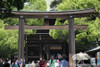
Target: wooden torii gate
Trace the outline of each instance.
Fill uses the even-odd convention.
[[[24,59],[24,29],[33,29],[42,30],[57,29],[69,29],[69,59],[70,67],[76,67],[74,66],[75,62],[75,61],[72,60],[73,53],[74,55],[75,53],[75,37],[74,28],[77,29],[86,29],[87,27],[88,26],[84,26],[74,25],[74,18],[88,17],[95,12],[95,10],[91,8],[89,9],[78,10],[66,11],[12,11],[12,14],[14,14],[14,16],[10,18],[19,18],[19,27],[17,26],[5,26],[5,29],[19,29],[19,33],[18,44],[18,59],[22,59],[20,58]],[[41,19],[39,18],[54,19],[59,18],[68,19],[69,23],[69,25],[59,26],[25,26],[24,23],[24,19],[25,19],[27,18],[37,18]]]

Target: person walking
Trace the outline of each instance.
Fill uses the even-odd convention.
[[[69,63],[70,62],[66,61],[66,55],[64,54],[63,53],[61,61],[59,63],[59,67],[70,67]]]
[[[49,59],[50,67],[53,67],[55,62],[54,57],[52,55],[50,61]]]
[[[11,66],[12,67],[18,67],[16,63],[15,65],[16,60],[13,60],[13,62]]]
[[[35,62],[33,61],[32,60],[31,67],[35,67]]]

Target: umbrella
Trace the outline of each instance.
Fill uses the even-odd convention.
[[[72,56],[73,61],[74,60],[78,60],[81,61],[82,60],[86,60],[90,59],[90,57],[87,53],[83,53],[81,52],[79,53],[78,53]]]

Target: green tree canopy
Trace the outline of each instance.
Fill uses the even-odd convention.
[[[18,9],[16,10],[21,10],[24,6],[24,2],[27,0],[0,0],[0,17],[1,19],[11,16],[11,12],[13,9],[14,8]]]
[[[4,27],[5,25],[3,20],[0,20],[0,56],[3,57],[9,57],[18,47],[17,48],[18,40],[18,33],[17,35],[18,31],[16,30],[12,30],[14,31],[8,30],[4,30]],[[7,53],[6,54],[6,52],[7,52]]]

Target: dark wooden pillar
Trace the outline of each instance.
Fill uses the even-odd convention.
[[[28,60],[28,56],[27,58],[28,54],[28,47],[26,43],[25,47],[26,51],[25,60],[26,63]]]
[[[49,60],[49,46],[50,45],[46,44],[46,48],[45,49],[46,53],[46,57],[48,58],[45,59]]]
[[[42,54],[43,50],[42,47],[43,49],[42,44],[40,44],[40,58],[42,58]]]
[[[18,45],[18,60],[23,59],[24,59],[24,21],[23,16],[20,16],[19,21],[19,32]]]
[[[75,39],[74,26],[74,20],[73,16],[70,16],[69,20],[68,18],[69,24],[69,59],[70,67],[75,67],[75,61],[72,60],[72,57],[75,53]]]
[[[43,46],[41,40],[41,34],[39,35],[40,39],[40,58],[42,58]]]
[[[62,46],[63,54],[66,54],[66,45],[68,44],[64,43],[67,41],[64,41]]]
[[[25,47],[25,52],[26,50],[25,55],[25,64],[28,60],[28,56],[27,58],[28,54],[28,49],[27,38],[28,37],[26,33],[25,35],[25,42],[26,40],[25,44],[26,42]]]
[[[41,42],[40,47],[40,58],[42,58],[43,46]]]

